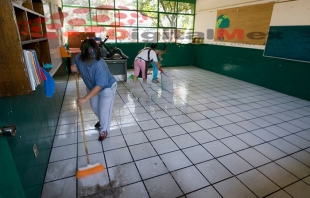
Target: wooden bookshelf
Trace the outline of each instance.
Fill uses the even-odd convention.
[[[26,68],[23,52],[24,49],[31,49],[35,50],[37,55],[40,66],[43,67],[43,63],[51,63],[50,50],[46,31],[46,27],[42,0],[26,0],[22,6],[12,2],[11,0],[0,0],[0,21],[3,21],[0,31],[0,35],[3,43],[0,47],[0,97],[20,95],[31,94],[32,92],[28,75],[27,66]]]
[[[28,9],[27,7],[23,6],[21,6],[13,2],[12,1],[12,5],[16,8],[18,8],[25,11],[39,16],[44,17],[43,4],[42,5],[42,10],[39,12],[35,12],[37,11],[31,10],[34,8]],[[37,3],[34,4],[37,5],[38,5],[38,1]],[[22,4],[25,5],[25,4],[26,3]]]
[[[34,39],[23,41],[20,43],[23,45],[31,43],[43,41],[47,40],[47,38],[37,38],[39,39]]]

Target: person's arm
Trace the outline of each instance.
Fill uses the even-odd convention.
[[[157,57],[158,55],[159,61],[162,61],[164,59],[161,57],[163,53],[163,51],[159,50],[155,50]]]
[[[87,102],[88,100],[92,98],[100,92],[102,88],[101,86],[95,86],[89,93],[82,98],[79,98],[78,101],[78,105],[80,106]]]
[[[152,55],[156,55],[152,57],[153,61],[157,67],[159,71],[163,72],[162,68],[161,67],[159,61],[158,63],[157,54],[155,50],[155,54],[153,51],[154,54]]]
[[[78,56],[75,56],[73,60],[70,69],[71,67],[71,72],[74,73],[75,73],[79,74],[79,71],[77,66],[79,57],[80,57],[80,54],[76,55]]]
[[[163,60],[162,56],[161,58],[162,53],[158,53],[158,57],[161,62]]]
[[[163,72],[163,71],[159,63],[160,62],[155,61],[154,62],[157,67],[159,71]]]
[[[73,73],[77,73],[78,75],[79,72],[77,68],[76,64],[72,64],[71,67],[71,72]]]

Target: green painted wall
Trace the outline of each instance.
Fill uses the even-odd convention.
[[[310,100],[310,63],[305,63],[274,58],[263,57],[263,50],[234,47],[214,45],[204,44],[199,45],[193,45],[194,57],[194,65],[197,67],[221,74],[238,79],[261,86],[286,94],[307,100]]]
[[[19,177],[17,171],[8,143],[6,137],[0,137],[0,154],[1,158],[0,169],[0,173],[1,177],[0,182],[0,197],[7,198],[11,197],[18,198],[24,198],[25,194]]]
[[[163,59],[162,63],[163,67],[185,66],[189,66],[193,64],[193,58],[194,58],[193,54],[192,45],[190,44],[169,44],[168,42],[167,47],[167,51],[162,57]],[[107,43],[107,46],[111,48],[116,47],[120,48],[129,58],[127,62],[127,64],[129,69],[133,69],[133,65],[134,59],[137,55],[138,51],[139,51],[144,48],[145,44],[143,43],[132,43],[134,44],[128,43],[124,44],[120,43],[114,44]],[[164,49],[164,44],[162,43],[158,43],[157,49]],[[146,47],[150,47],[150,43],[146,45],[148,46]]]
[[[64,66],[62,66],[53,77],[56,84],[55,95],[51,98],[47,98],[44,93],[44,85],[42,84],[37,87],[37,90],[30,95],[19,96],[0,98],[0,116],[1,114],[0,126],[11,124],[15,124],[17,128],[17,135],[14,137],[8,137],[7,139],[16,167],[17,171],[25,193],[27,197],[35,198],[40,197],[46,171],[57,124],[64,95],[67,84],[68,77]],[[33,146],[35,143],[39,151],[39,155],[36,159],[33,152]],[[4,181],[1,175],[0,182]]]

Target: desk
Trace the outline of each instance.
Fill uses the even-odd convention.
[[[127,82],[127,59],[104,59],[107,64],[111,74],[114,75],[123,75],[124,77],[124,81]]]

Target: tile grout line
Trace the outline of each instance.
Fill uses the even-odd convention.
[[[168,136],[172,141],[175,142],[173,141],[171,136]],[[248,133],[248,132],[251,133],[251,131],[248,131],[244,133]],[[179,126],[182,127],[180,126],[180,123],[177,123],[177,125],[179,125]],[[155,118],[152,119],[156,122]],[[221,139],[218,139],[216,138],[216,140],[219,140],[220,141]],[[283,123],[286,123],[287,121],[285,121]],[[124,139],[124,134],[122,135]],[[287,136],[292,135],[292,134],[287,135]],[[144,130],[141,131],[144,133]],[[276,139],[279,139],[282,138],[282,137]],[[303,116],[303,117],[307,117],[307,116]],[[191,134],[189,132],[186,133]],[[149,139],[149,143],[151,143]],[[268,143],[266,141],[264,143]],[[295,120],[298,119],[297,117]],[[149,138],[146,136],[147,139]],[[303,137],[300,138],[304,139]],[[181,151],[182,149],[179,148]],[[223,125],[220,125],[220,127]],[[283,136],[283,137],[286,137],[286,136]],[[297,152],[300,152],[300,151],[297,151]],[[234,112],[233,114],[235,114]],[[297,131],[296,133],[298,133]],[[231,137],[230,135],[229,137]],[[222,139],[224,139],[223,137]],[[128,145],[127,146],[129,148]],[[303,150],[305,150],[304,148]],[[149,113],[149,112],[146,112]],[[298,131],[301,132],[301,131]],[[255,134],[252,134],[255,135]],[[187,131],[185,130],[185,131]],[[126,142],[126,140],[125,141]],[[185,155],[187,157],[187,156]],[[247,161],[245,160],[247,162]],[[234,106],[234,105],[233,105]],[[177,107],[176,108],[177,108]],[[272,115],[272,114],[271,114]],[[170,117],[170,116],[169,116]],[[138,123],[137,123],[138,124]],[[159,125],[160,126],[160,125]],[[161,128],[161,127],[160,127]],[[262,128],[262,127],[261,127]],[[302,131],[303,131],[303,130]],[[268,131],[269,132],[269,131]],[[271,132],[272,133],[272,132]],[[294,133],[295,134],[295,133]],[[212,134],[211,135],[212,135]],[[298,135],[297,136],[298,136]],[[227,137],[228,138],[228,137]],[[305,139],[306,140],[306,139]],[[241,141],[242,141],[242,140]],[[290,143],[290,142],[289,142]],[[127,144],[127,143],[126,143]],[[225,144],[224,144],[225,145]],[[178,145],[177,145],[178,146]],[[201,145],[202,146],[202,145]],[[273,146],[273,145],[272,145]],[[204,147],[203,147],[204,148]],[[228,147],[229,148],[229,147]],[[279,149],[280,150],[280,149]],[[156,150],[155,150],[156,151]],[[259,152],[259,151],[258,151]],[[307,152],[307,151],[306,151]],[[183,153],[184,154],[184,153]],[[159,155],[158,155],[159,156]],[[222,156],[221,156],[222,157]],[[267,157],[268,158],[268,157]],[[278,159],[277,159],[278,160]],[[163,162],[163,161],[162,161]],[[225,166],[224,167],[225,167]]]

